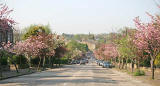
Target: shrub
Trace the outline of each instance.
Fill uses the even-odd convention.
[[[150,67],[150,58],[146,59],[145,59],[140,62],[140,66],[146,67]]]
[[[26,64],[27,63],[27,59],[24,55],[20,55],[16,56],[18,55],[13,55],[13,57],[12,57],[14,62],[17,64]]]
[[[12,60],[14,62],[19,66],[17,67],[21,69],[28,68],[29,67],[27,62],[27,58],[23,55],[20,55],[16,56],[18,55],[13,55]]]
[[[37,66],[38,65],[40,60],[39,57],[35,57],[31,59],[31,62],[32,66]],[[41,62],[42,64],[42,59]]]
[[[8,60],[7,62],[8,58],[4,56],[0,58],[0,61],[1,65],[8,65]]]
[[[4,51],[0,51],[0,64],[3,65],[8,65],[8,53]]]
[[[68,59],[66,58],[61,58],[61,64],[68,64]]]
[[[136,70],[133,74],[135,76],[141,76],[145,75],[145,72],[142,70],[138,70],[140,69]]]

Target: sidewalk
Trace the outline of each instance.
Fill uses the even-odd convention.
[[[124,70],[115,69],[122,72],[126,72],[126,74],[130,75],[130,76],[134,77],[139,80],[145,83],[151,84],[153,86],[160,86],[160,72],[158,72],[159,70],[158,68],[155,73],[155,78],[153,81],[151,78],[151,71],[149,71],[145,70],[145,76],[134,76],[130,74],[128,74],[127,71]],[[128,73],[129,72],[131,71],[128,71]]]
[[[8,78],[15,77],[23,75],[30,74],[38,71],[35,69],[30,69],[30,71],[29,71],[28,67],[27,69],[18,69],[19,73],[16,72],[16,70],[7,71],[3,71],[2,73],[2,77],[0,77],[0,80],[7,79]]]
[[[151,74],[152,76],[151,71],[145,71],[145,74],[147,75],[143,76],[135,76],[136,78],[141,80],[146,83],[148,83],[154,86],[160,86],[160,72],[155,72],[155,79],[153,81],[151,78]]]
[[[43,70],[43,67],[41,70],[37,70],[37,68],[31,68],[29,72],[29,68],[23,69],[18,69],[19,73],[18,74],[14,68],[9,71],[3,71],[2,76],[1,78],[0,76],[0,80],[7,79],[9,78],[16,77],[24,75],[31,74],[36,72],[49,70],[50,69],[59,68],[63,67],[62,63],[61,65],[57,67],[57,66],[52,67],[54,68],[46,68]]]

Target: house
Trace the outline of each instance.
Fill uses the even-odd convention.
[[[9,40],[12,44],[13,42],[13,29],[8,23],[6,27],[5,25],[5,29],[4,27],[0,25],[0,47],[3,42],[7,43]]]

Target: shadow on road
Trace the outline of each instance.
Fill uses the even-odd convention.
[[[109,69],[97,67],[92,66],[88,65],[68,65],[56,71],[52,70],[38,73],[33,74],[19,77],[6,80],[0,81],[0,85],[4,84],[8,84],[23,85],[33,86],[36,85],[42,85],[46,83],[48,85],[57,85],[65,83],[79,84],[96,83],[106,83],[117,84],[123,81],[118,80],[114,80],[108,76],[114,76],[115,74]],[[82,73],[78,75],[71,75],[77,72],[79,71]],[[104,72],[105,74],[107,70],[107,76],[103,76]],[[91,73],[95,73],[92,75],[88,75]],[[98,75],[99,73],[101,76]],[[93,75],[95,74],[97,74],[97,75]]]

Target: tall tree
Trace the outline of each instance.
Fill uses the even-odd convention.
[[[37,35],[41,32],[42,32],[46,34],[50,34],[51,32],[49,25],[30,25],[30,26],[24,29],[24,33],[22,39],[24,39],[24,40],[31,36]]]
[[[9,17],[9,14],[14,10],[10,10],[7,5],[1,4],[0,5],[0,28],[1,26],[2,30],[5,30],[12,27],[13,27],[14,23],[15,25],[16,23],[13,19]]]
[[[141,22],[138,17],[134,19],[136,26],[138,29],[138,30],[135,35],[135,39],[134,42],[138,49],[143,50],[148,53],[149,53],[151,59],[150,64],[151,62],[152,78],[153,80],[154,78],[154,62],[156,58],[156,57],[160,51],[160,17],[158,16],[155,17],[149,14],[147,14],[151,17],[152,21],[148,23],[141,23]]]

